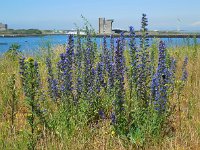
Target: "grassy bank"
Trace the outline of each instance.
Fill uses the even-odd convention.
[[[150,149],[198,149],[199,145],[200,127],[199,108],[200,104],[199,100],[200,96],[199,90],[200,86],[199,80],[200,76],[199,66],[200,68],[200,46],[198,45],[192,46],[180,47],[168,49],[169,53],[177,59],[177,69],[176,78],[180,78],[183,59],[186,55],[189,57],[188,68],[188,80],[178,99],[178,87],[175,87],[175,92],[170,98],[170,105],[173,106],[173,113],[170,117],[170,124],[173,129],[171,134],[160,138],[159,140],[151,141],[150,139],[149,143],[145,143],[143,148]],[[0,135],[0,143],[1,149],[27,149],[27,143],[29,140],[28,132],[30,129],[26,118],[29,113],[27,103],[24,96],[19,71],[19,60],[15,57],[13,58],[9,56],[3,56],[0,60],[0,70],[1,74],[0,85],[0,112],[1,116],[0,121],[0,126],[1,130]],[[88,125],[83,122],[82,126],[80,122],[72,127],[73,132],[71,135],[67,135],[67,129],[57,129],[55,131],[49,130],[44,127],[38,127],[38,130],[42,130],[43,136],[37,141],[37,149],[114,149],[130,149],[135,148],[140,145],[141,139],[133,143],[126,138],[121,137],[114,132],[113,128],[110,124],[110,119],[102,119],[96,124],[92,124]],[[48,110],[48,119],[50,119],[50,124],[57,124],[61,128],[61,123],[65,123],[61,119],[60,114],[62,110],[59,109],[60,104],[54,104],[48,95],[47,84],[47,71],[45,63],[45,58],[49,55],[47,51],[38,56],[33,56],[33,58],[39,62],[40,72],[45,98],[43,104]],[[59,61],[59,54],[65,51],[66,47],[57,47],[52,49],[53,56],[53,63]],[[12,101],[16,99],[16,103],[14,111],[14,117],[15,117],[13,125],[11,121],[12,111]],[[15,84],[12,86],[12,76],[15,75]],[[179,107],[179,102],[180,104],[180,110]]]

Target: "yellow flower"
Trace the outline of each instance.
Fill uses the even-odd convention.
[[[115,135],[115,131],[112,131],[111,134],[113,137]]]
[[[31,57],[28,58],[24,61],[29,62],[33,62],[35,60]]]
[[[16,115],[16,118],[20,118],[20,114],[18,112]]]
[[[180,87],[181,86],[183,82],[181,80],[177,80],[175,83],[176,87]]]
[[[37,129],[39,131],[41,131],[41,127],[38,126]]]
[[[179,84],[183,82],[181,80],[177,80],[176,83]]]
[[[32,115],[30,112],[28,115],[27,113],[27,117],[31,117]]]

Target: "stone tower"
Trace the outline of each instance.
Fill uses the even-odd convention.
[[[112,24],[114,20],[112,19],[105,20],[105,18],[99,18],[99,34],[112,34]]]
[[[8,28],[7,24],[0,23],[0,31],[8,30],[6,29]]]

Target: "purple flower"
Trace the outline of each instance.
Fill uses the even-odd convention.
[[[116,122],[116,116],[114,112],[111,114],[111,123],[114,125]]]
[[[87,46],[84,50],[84,55],[83,68],[84,72],[83,81],[83,91],[85,99],[90,99],[92,95],[87,94],[89,93],[93,93],[91,91],[95,90],[94,89],[94,73],[95,71],[93,67],[94,65],[94,61],[95,57],[94,52],[93,44],[91,40],[89,33],[86,38],[88,39],[86,39],[87,41],[86,46]]]
[[[117,121],[119,118],[119,121],[124,111],[124,97],[125,93],[124,88],[124,73],[125,71],[124,64],[123,47],[124,49],[122,41],[119,38],[117,41],[117,45],[115,53],[115,98],[114,109],[116,116]]]
[[[103,56],[104,68],[107,72],[108,70],[108,65],[110,61],[109,54],[109,52],[107,46],[106,36],[104,36],[103,39]]]
[[[117,41],[117,45],[115,53],[115,70],[116,74],[115,72],[116,79],[120,81],[122,83],[124,82],[123,77],[125,72],[124,63],[125,63],[124,60],[123,50],[124,51],[122,44],[122,40],[121,42],[119,38]]]
[[[60,60],[58,64],[59,74],[59,80],[60,84],[63,94],[67,95],[68,97],[71,93],[72,94],[73,87],[72,74],[73,70],[74,56],[74,40],[73,35],[69,35],[67,49],[66,48],[66,53],[60,55],[61,60]]]
[[[188,61],[188,57],[185,57],[184,62],[182,68],[182,76],[181,80],[185,82],[187,80],[188,74],[186,67],[187,67]]]
[[[97,92],[100,92],[102,86],[103,88],[105,85],[103,73],[103,68],[104,70],[103,66],[104,68],[104,63],[103,62],[99,62],[97,65],[96,72],[97,77],[96,82],[96,86]]]
[[[23,87],[25,83],[24,84],[25,80],[24,82],[25,78],[24,80],[25,76],[25,72],[26,68],[25,63],[25,57],[21,57],[23,58],[20,58],[19,62],[20,68],[20,73]]]
[[[111,57],[110,59],[113,63],[114,61],[114,50],[115,48],[114,43],[114,39],[112,34],[110,37],[110,57]]]
[[[39,90],[40,84],[41,84],[39,71],[38,62],[36,61],[34,61],[34,67],[35,81],[35,85],[37,86],[35,86],[37,90]]]
[[[112,62],[110,62],[108,66],[108,82],[109,90],[113,89],[114,85],[115,69],[115,64]]]
[[[102,118],[100,119],[105,119],[105,114],[103,110],[104,109],[100,109],[99,112],[99,116]]]
[[[58,88],[58,81],[55,79],[53,79],[51,83],[51,95],[54,100],[55,100],[59,97]]]
[[[59,95],[58,94],[58,83],[56,79],[54,79],[53,71],[52,66],[51,60],[52,59],[48,58],[46,59],[46,63],[48,71],[48,80],[47,78],[48,84],[48,89],[51,99],[52,97],[55,102],[56,100],[57,99]]]
[[[130,97],[132,97],[132,93],[133,85],[136,89],[137,75],[137,67],[136,69],[137,65],[137,61],[138,61],[137,55],[137,51],[135,37],[135,32],[132,26],[130,28],[130,39],[129,43],[130,49],[130,56],[131,58],[130,63],[131,65],[130,70],[129,83],[131,92],[130,93]]]
[[[83,54],[83,50],[81,42],[81,38],[79,35],[77,38],[76,52],[75,55],[75,59],[76,75],[76,81],[75,85],[76,91],[76,100],[74,101],[78,102],[78,101],[81,96],[83,88],[83,82],[82,73],[83,65],[82,67]]]
[[[166,110],[166,106],[168,95],[168,89],[169,79],[168,81],[169,75],[169,71],[166,64],[166,50],[164,42],[160,41],[159,48],[159,55],[158,66],[155,74],[152,80],[151,89],[151,93],[155,109],[159,111],[160,112],[162,112]]]
[[[136,66],[136,75],[135,73],[136,79],[136,87],[137,97],[143,101],[142,104],[143,102],[144,107],[147,107],[148,105],[148,99],[150,99],[149,89],[150,87],[150,81],[152,77],[151,72],[150,53],[148,49],[149,45],[149,40],[147,36],[148,35],[147,31],[147,22],[148,22],[145,14],[143,14],[142,21],[141,33],[142,33],[140,40],[140,47],[137,51],[136,49],[135,59],[133,60],[137,61],[132,63],[134,64],[135,62]]]
[[[176,65],[176,61],[172,56],[170,63],[170,68],[169,69],[167,78],[168,82],[169,93],[173,93],[172,92],[174,88],[175,78]]]

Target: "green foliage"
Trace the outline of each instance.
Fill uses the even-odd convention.
[[[13,29],[9,29],[5,31],[1,31],[2,34],[12,34],[13,36],[13,34],[28,35],[41,35],[42,33],[42,31],[38,29],[19,29],[15,30]]]
[[[27,117],[27,121],[30,126],[31,130],[28,134],[29,134],[30,139],[28,145],[28,149],[35,149],[36,147],[37,141],[38,139],[41,135],[41,130],[39,130],[39,126],[42,126],[47,125],[44,114],[43,115],[44,110],[41,109],[41,103],[39,103],[39,101],[42,95],[41,96],[40,89],[40,78],[38,70],[38,65],[36,61],[34,61],[34,59],[30,57],[26,60],[25,61],[22,67],[24,67],[24,68],[21,78],[22,78],[23,86],[26,98],[26,101],[28,105],[29,111]]]
[[[11,113],[10,113],[11,129],[11,133],[13,133],[15,128],[15,122],[17,110],[18,96],[17,90],[16,87],[16,83],[15,74],[12,74],[10,78],[9,79],[9,85],[8,83],[9,90],[11,94],[11,96],[8,103],[9,104]]]
[[[96,33],[95,30],[90,23],[86,18],[86,16],[85,18],[82,14],[81,17],[82,18],[84,23],[84,27],[83,27],[86,32],[87,33],[88,33],[95,37]]]
[[[54,135],[56,140],[61,141],[67,145],[75,138],[77,133],[82,133],[86,141],[88,140],[92,133],[95,136],[99,130],[101,121],[110,122],[110,118],[112,106],[113,93],[107,93],[105,89],[102,89],[98,95],[94,95],[90,98],[95,101],[91,108],[89,103],[80,97],[78,105],[72,105],[66,108],[62,103],[62,101],[54,102],[50,100],[46,92],[42,93],[42,89],[46,90],[46,83],[45,61],[38,54],[37,58],[40,62],[39,67],[42,68],[38,71],[41,73],[42,78],[38,78],[36,69],[34,64],[36,59],[33,57],[25,60],[25,65],[27,69],[25,73],[27,78],[24,78],[25,97],[27,112],[27,127],[21,131],[17,132],[19,140],[15,142],[14,149],[27,149],[26,145],[28,142],[29,149],[37,148],[39,143],[43,138],[43,132],[47,133],[49,132]],[[113,139],[119,137],[120,141],[124,139],[138,148],[143,148],[150,143],[163,141],[164,137],[173,135],[172,132],[171,125],[168,121],[170,113],[168,113],[161,115],[156,112],[153,108],[146,109],[142,109],[134,96],[130,100],[129,89],[125,91],[126,95],[126,99],[125,112],[119,121],[117,131],[109,124],[110,130],[115,131],[115,135],[112,135]],[[17,110],[18,94],[15,87],[20,83],[15,83],[19,76],[12,76],[11,74],[9,85],[10,92],[8,92],[11,102],[14,102],[13,112],[14,124],[16,118],[15,114],[20,111]],[[51,46],[47,46],[44,56],[48,56],[54,58],[53,62],[57,64],[57,60],[53,57],[54,55],[58,58],[59,53],[53,52]],[[9,149],[12,144],[4,138],[7,135],[3,137],[0,136],[0,148]],[[157,45],[155,44],[150,48],[151,56],[154,55],[154,59],[157,60]],[[105,120],[99,117],[97,109],[104,107]],[[130,58],[128,50],[123,53],[127,59]],[[45,113],[41,113],[41,110],[45,107],[49,110]],[[41,101],[41,96],[45,97],[45,106]],[[38,81],[42,79],[43,87],[39,86]],[[2,127],[6,135],[6,132],[5,128],[11,129],[9,127]],[[95,62],[99,61],[99,56],[96,56]],[[40,104],[41,108],[38,110],[37,105]],[[157,65],[156,61],[152,64]],[[99,53],[95,53],[95,55],[99,55]],[[168,53],[169,57],[172,53]],[[17,67],[14,68],[19,72],[18,71]],[[91,129],[91,134],[89,130],[89,129]]]
[[[9,59],[15,60],[19,59],[20,54],[21,56],[21,51],[19,50],[21,46],[20,45],[16,43],[17,44],[13,44],[8,48],[10,49],[6,52],[5,53],[4,55]]]

